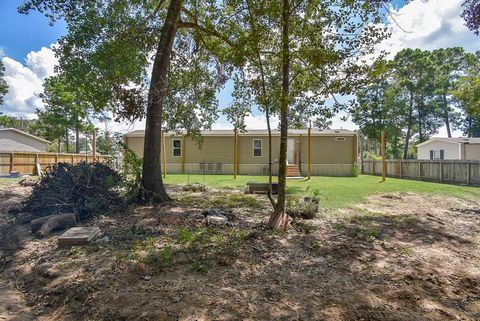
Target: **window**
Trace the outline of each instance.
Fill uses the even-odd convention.
[[[253,156],[256,157],[261,157],[262,155],[262,140],[260,139],[254,139],[253,142]]]
[[[340,142],[344,142],[345,141],[345,137],[335,137],[335,141]]]
[[[182,151],[181,145],[182,143],[180,139],[175,139],[173,140],[172,141],[172,147],[173,151],[172,153],[173,157],[181,157]]]
[[[444,150],[430,150],[430,159],[433,160],[443,160],[444,158]]]

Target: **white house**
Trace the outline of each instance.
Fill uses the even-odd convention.
[[[417,158],[427,160],[480,160],[480,138],[433,138],[417,145],[418,154]]]
[[[0,152],[43,152],[47,151],[47,145],[49,141],[14,128],[0,128]]]

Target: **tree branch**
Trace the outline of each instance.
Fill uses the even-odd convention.
[[[214,36],[224,41],[229,45],[233,47],[235,47],[234,43],[232,42],[226,37],[215,30],[207,28],[196,23],[192,22],[179,21],[178,24],[178,28],[186,28],[195,29],[206,33],[212,36]]]

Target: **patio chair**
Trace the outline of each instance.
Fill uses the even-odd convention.
[[[208,163],[207,166],[207,174],[213,174],[214,168],[214,164],[212,163]]]

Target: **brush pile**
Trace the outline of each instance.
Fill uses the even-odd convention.
[[[33,217],[40,217],[65,213],[75,213],[76,221],[81,221],[101,212],[123,204],[123,202],[118,192],[118,188],[122,182],[122,178],[117,172],[106,165],[101,163],[90,163],[82,162],[77,164],[59,163],[48,167],[38,184],[34,186],[31,194],[25,202],[24,211],[29,213]]]

